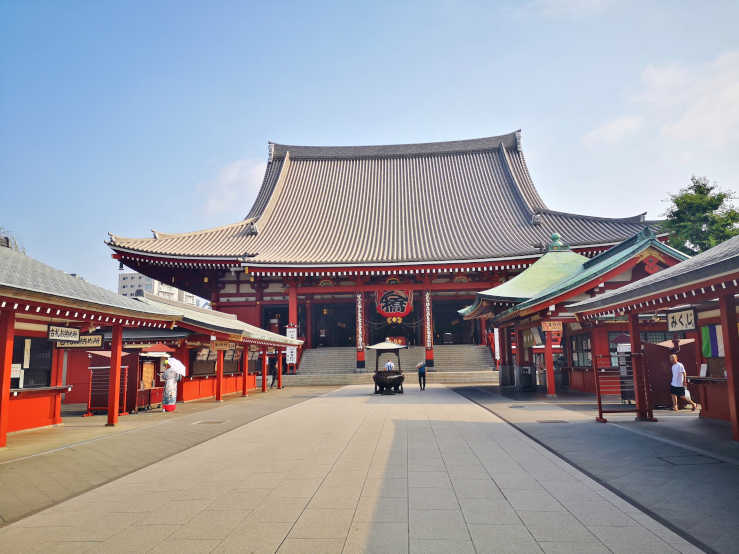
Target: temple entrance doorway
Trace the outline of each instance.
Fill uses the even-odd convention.
[[[355,345],[356,337],[356,316],[354,303],[325,303],[315,302],[312,307],[312,344],[316,347],[346,347]]]
[[[480,340],[479,333],[479,326],[476,321],[472,320],[466,321],[456,311],[470,304],[470,299],[461,299],[439,300],[432,297],[432,307],[434,327],[434,344],[479,344]]]
[[[261,327],[265,329],[282,335],[286,334],[285,329],[288,323],[288,304],[283,305],[271,305],[263,307],[262,316],[262,323]]]

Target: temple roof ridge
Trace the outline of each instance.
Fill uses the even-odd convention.
[[[497,149],[502,144],[508,148],[515,148],[521,151],[521,129],[501,135],[472,139],[432,142],[385,145],[341,146],[307,146],[282,144],[270,141],[269,145],[270,161],[284,158],[288,150],[292,159],[345,159],[435,155],[445,154],[466,153]]]
[[[534,211],[535,214],[563,216],[573,218],[579,218],[591,220],[622,222],[633,223],[643,223],[647,225],[651,224],[655,225],[659,223],[659,221],[647,221],[645,217],[647,212],[642,212],[633,216],[621,217],[616,217],[594,216],[569,212],[554,210],[547,208],[541,208]]]

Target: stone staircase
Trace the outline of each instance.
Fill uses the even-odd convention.
[[[310,385],[327,385],[370,384],[375,366],[375,352],[366,350],[366,367],[364,373],[356,373],[356,350],[352,347],[307,349],[303,354],[298,375],[284,375],[285,386]],[[435,367],[427,373],[427,383],[466,383],[477,382],[491,384],[498,384],[498,372],[494,370],[494,362],[487,347],[472,345],[435,345]],[[407,372],[409,384],[416,384],[415,366],[425,355],[423,347],[411,347],[400,351],[402,369]],[[379,363],[384,364],[387,359],[396,360],[394,356],[384,354]]]
[[[367,384],[368,388],[372,386],[372,372],[360,373],[315,374],[303,375],[283,375],[283,383],[285,387],[296,386],[329,386]],[[463,371],[441,372],[434,371],[427,373],[427,384],[455,384],[476,383],[488,385],[499,385],[499,371]],[[406,375],[405,386],[417,387],[417,377],[415,371],[408,371]],[[258,377],[256,387],[260,386],[261,381]]]

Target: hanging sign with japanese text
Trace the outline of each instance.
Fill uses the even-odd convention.
[[[59,341],[56,345],[57,348],[102,348],[103,344],[103,334],[88,334],[86,335],[80,335],[78,342],[70,341]]]
[[[376,304],[378,313],[384,317],[391,317],[396,316],[403,317],[409,314],[412,310],[412,291],[408,290],[398,290],[394,289],[379,291],[376,294]]]
[[[287,346],[285,352],[286,352],[286,356],[285,360],[287,364],[297,364],[297,347],[293,346]],[[286,329],[286,337],[293,339],[297,339],[297,327],[293,326],[288,326]]]
[[[48,325],[48,339],[52,341],[61,341],[78,342],[80,338],[79,328],[76,328]]]
[[[686,309],[667,313],[668,332],[672,332],[687,331],[696,329],[696,321],[694,308],[690,308]]]
[[[231,342],[227,341],[212,341],[210,344],[210,350],[215,351],[224,350],[222,351],[230,350],[235,348],[235,344]]]
[[[561,333],[563,328],[562,321],[542,321],[541,325],[542,331],[546,332],[550,332]]]

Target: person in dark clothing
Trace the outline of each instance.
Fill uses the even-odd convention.
[[[274,387],[277,383],[278,376],[277,369],[277,358],[273,356],[269,358],[269,372],[272,378],[270,385],[270,389]]]
[[[426,362],[421,362],[416,366],[418,372],[419,386],[421,391],[425,390],[426,382]]]

